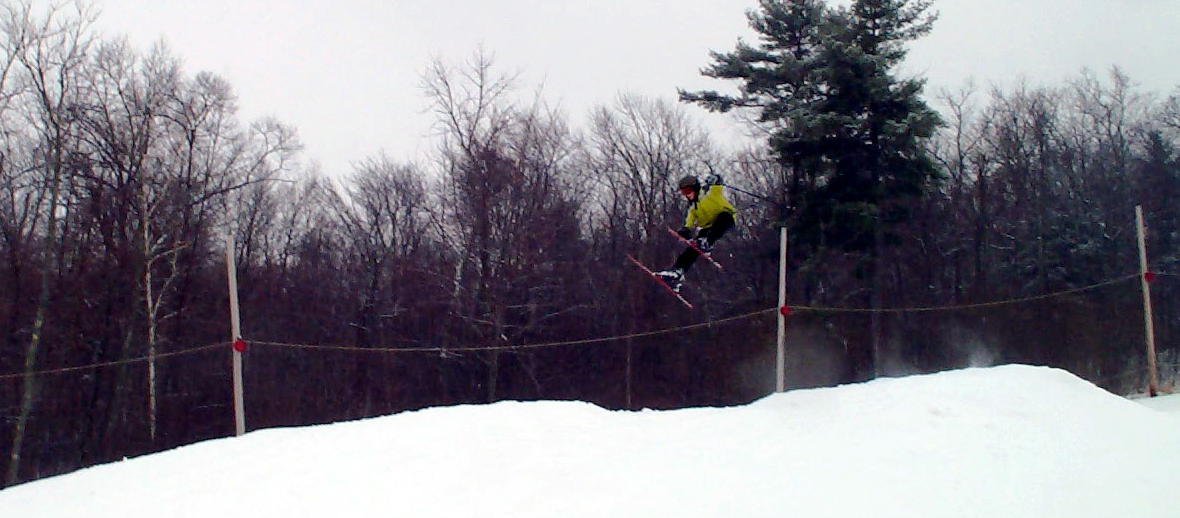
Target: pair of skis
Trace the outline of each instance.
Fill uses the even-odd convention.
[[[669,293],[688,308],[693,309],[693,305],[678,292],[675,290],[662,278],[636,258],[629,254],[627,254],[628,259],[665,289]],[[722,265],[709,254],[701,249],[696,242],[685,238],[675,231],[668,227],[668,231],[679,240],[699,253],[701,257],[705,258],[719,270],[723,270]]]

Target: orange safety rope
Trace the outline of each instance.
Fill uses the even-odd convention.
[[[530,344],[510,344],[490,346],[435,347],[387,347],[367,348],[352,346],[302,344],[268,341],[250,341],[249,344],[299,349],[395,353],[423,352],[440,354],[470,352],[520,350],[591,344],[654,336],[713,326],[778,311],[778,308],[770,308],[713,321],[617,336]],[[1135,273],[1087,286],[1039,295],[972,304],[937,306],[889,308],[857,308],[796,305],[789,306],[792,311],[810,311],[820,313],[897,313],[946,311],[997,306],[1039,300],[1091,290],[1140,277]],[[54,374],[141,362],[150,360],[147,356],[135,358],[73,367],[0,375],[0,380],[33,375]],[[222,342],[184,350],[154,355],[156,359],[200,352],[226,345]],[[1159,275],[1176,276],[1171,273],[1159,273]]]
[[[450,353],[533,349],[598,343],[653,336],[706,327],[748,318],[762,314],[775,312],[775,308],[766,309],[713,321],[624,335],[566,341],[514,345],[443,347],[391,347],[365,348],[353,346],[318,345],[262,341],[251,341],[250,345],[266,345],[301,349],[322,350],[378,352],[421,352],[445,354]]]
[[[6,379],[19,378],[28,375],[37,375],[54,374],[122,365],[147,361],[152,358],[146,356],[134,358],[79,366],[44,370],[35,371],[26,373],[16,373],[0,375],[0,380]],[[206,351],[225,345],[225,341],[185,350],[155,354],[153,359],[159,359],[188,354]]]
[[[1006,305],[1045,299],[1087,291],[1137,278],[1139,274],[1135,273],[1090,285],[1046,294],[980,303],[938,306],[887,308],[855,308],[796,305],[790,305],[791,311],[808,311],[830,313],[901,313],[946,311]]]

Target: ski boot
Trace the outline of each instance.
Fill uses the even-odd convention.
[[[673,268],[671,269],[655,272],[655,275],[665,282],[675,293],[680,293],[684,279],[684,270],[680,268]]]

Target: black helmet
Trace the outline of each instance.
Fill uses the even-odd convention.
[[[680,179],[678,183],[678,187],[680,190],[689,189],[689,188],[695,191],[699,191],[701,186],[699,179],[693,175],[689,175]]]

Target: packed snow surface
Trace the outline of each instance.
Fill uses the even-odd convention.
[[[563,517],[599,516],[886,517],[1180,517],[1180,405],[1122,399],[1059,369],[1003,365],[773,395],[741,407],[632,412],[612,411],[577,402],[516,402],[432,409],[333,425],[255,431],[241,437],[215,440],[0,490],[0,516],[117,518],[154,517],[446,516]]]

